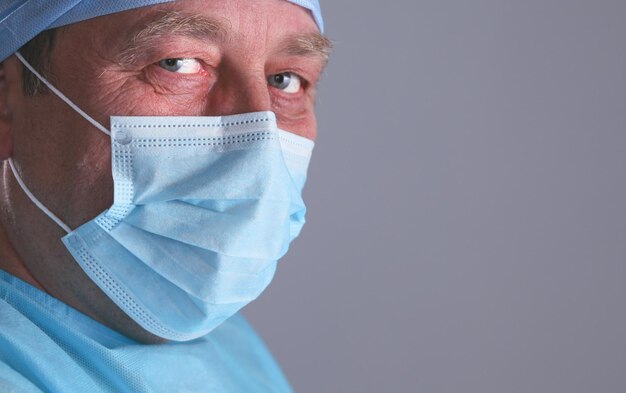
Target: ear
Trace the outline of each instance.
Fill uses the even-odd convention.
[[[3,161],[11,157],[12,151],[12,113],[9,104],[9,86],[6,67],[7,62],[6,60],[0,63],[0,161]]]

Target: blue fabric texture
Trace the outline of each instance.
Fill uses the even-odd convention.
[[[174,0],[1,0],[0,5],[0,61],[5,59],[42,31],[51,28],[62,26],[100,16],[131,9],[162,3],[169,2]],[[324,27],[319,0],[287,0],[293,3],[309,9],[319,28],[323,33]]]
[[[56,393],[113,392],[117,393],[178,392],[291,392],[288,382],[262,342],[242,316],[236,314],[206,336],[187,342],[171,342],[155,345],[143,345],[121,335],[0,269],[0,392],[38,393],[45,392]]]
[[[300,232],[304,223],[306,210],[301,194],[314,143],[306,138],[278,129],[275,116],[271,111],[216,117],[111,117],[112,170],[114,183],[114,199],[112,207],[63,238],[63,242],[86,273],[117,305],[146,330],[168,340],[187,341],[206,334],[260,295],[273,278],[277,263]]]

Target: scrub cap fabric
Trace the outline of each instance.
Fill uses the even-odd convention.
[[[44,30],[74,23],[95,17],[140,7],[169,2],[174,0],[119,0],[115,1],[109,0],[0,0],[0,61],[5,59],[38,34]],[[324,29],[319,0],[287,0],[310,10],[319,28],[322,33]]]

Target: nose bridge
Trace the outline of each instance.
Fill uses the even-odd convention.
[[[221,73],[218,81],[210,93],[210,98],[206,109],[207,115],[226,115],[271,110],[271,100],[269,94],[266,77],[263,70],[243,69],[231,70]]]

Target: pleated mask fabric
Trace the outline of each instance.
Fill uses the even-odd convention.
[[[257,297],[267,286],[274,275],[277,260],[286,253],[290,242],[298,235],[304,222],[305,206],[300,196],[313,143],[306,139],[278,129],[272,112],[219,117],[112,117],[112,164],[115,193],[113,207],[63,238],[64,244],[92,280],[121,308],[146,330],[169,340],[184,341],[203,336]]]

